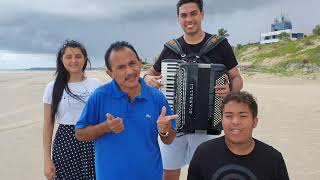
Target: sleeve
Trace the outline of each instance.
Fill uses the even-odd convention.
[[[188,171],[187,180],[204,180],[204,178],[202,174],[201,173],[201,154],[200,145],[196,150],[189,165]]]
[[[221,47],[225,47],[222,50],[222,55],[225,60],[226,60],[225,64],[228,70],[229,70],[237,66],[238,64],[237,60],[236,59],[235,55],[233,51],[233,49],[229,43],[227,39],[225,41],[224,39],[223,46]]]
[[[278,165],[277,167],[279,168],[276,168],[276,178],[277,176],[276,180],[289,180],[289,176],[287,170],[284,160],[281,154],[281,152],[278,160]]]
[[[99,123],[99,112],[98,110],[100,109],[99,104],[97,98],[98,100],[97,94],[94,94],[90,96],[89,99],[86,104],[78,121],[75,126],[78,129],[84,128],[88,126],[89,125],[95,125]]]
[[[161,63],[162,61],[165,57],[166,48],[165,45],[161,53],[156,61],[153,66],[154,70],[158,72],[161,72]]]
[[[52,97],[53,87],[54,83],[52,82],[51,82],[48,84],[47,85],[44,92],[43,99],[43,103],[50,104],[52,103]]]

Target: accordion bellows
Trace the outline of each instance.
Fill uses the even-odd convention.
[[[176,120],[176,132],[195,133],[220,134],[222,129],[221,122],[222,118],[221,105],[222,98],[215,96],[215,86],[225,84],[224,76],[228,74],[226,68],[223,64],[186,63],[185,61],[172,59],[167,59],[162,61],[161,66],[161,73],[163,77],[161,81],[163,85],[160,90],[165,94],[170,106],[175,114],[179,114]]]

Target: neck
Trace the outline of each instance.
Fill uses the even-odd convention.
[[[189,44],[197,44],[201,42],[204,38],[205,36],[205,32],[201,30],[201,31],[198,32],[194,34],[184,34],[183,38],[184,38],[185,41]]]
[[[68,82],[71,83],[80,82],[84,80],[85,78],[84,73],[80,72],[82,73],[78,73],[74,74],[75,73],[71,74],[70,72],[70,78]]]
[[[123,89],[125,88],[120,88],[123,92],[128,94],[129,99],[132,100],[137,96],[140,94],[141,89],[141,85],[139,82],[138,85],[134,87],[130,88],[127,88]]]
[[[228,148],[231,152],[237,155],[246,155],[252,152],[255,146],[255,141],[251,138],[248,142],[244,143],[242,143],[236,144],[231,142],[225,138],[225,141]]]

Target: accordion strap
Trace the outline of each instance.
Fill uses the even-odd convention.
[[[200,56],[200,57],[206,54],[213,49],[224,40],[225,40],[225,37],[219,36],[215,34],[216,35],[211,36],[204,44],[201,48],[199,53],[198,56]]]
[[[177,54],[181,56],[181,58],[187,57],[186,56],[186,55],[183,50],[181,46],[177,40],[175,39],[173,39],[165,43],[166,48],[167,47]]]
[[[206,54],[213,49],[226,38],[222,37],[221,37],[217,35],[213,35],[204,43],[200,50],[198,54],[194,54],[194,53],[187,55],[183,50],[181,46],[177,40],[175,39],[169,40],[169,41],[165,43],[165,46],[170,49],[177,54],[180,55],[181,59],[186,60],[184,61],[191,62],[188,60],[192,57],[196,57],[194,58],[198,59],[202,58],[203,61],[210,64],[210,60],[204,55]]]

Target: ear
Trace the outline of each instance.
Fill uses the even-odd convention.
[[[107,67],[106,69],[106,73],[113,79],[112,71],[110,71]]]
[[[258,123],[258,118],[257,117],[253,119],[253,128],[256,128]]]
[[[205,15],[204,11],[203,9],[201,13],[200,11],[202,17],[202,21],[204,19]]]

